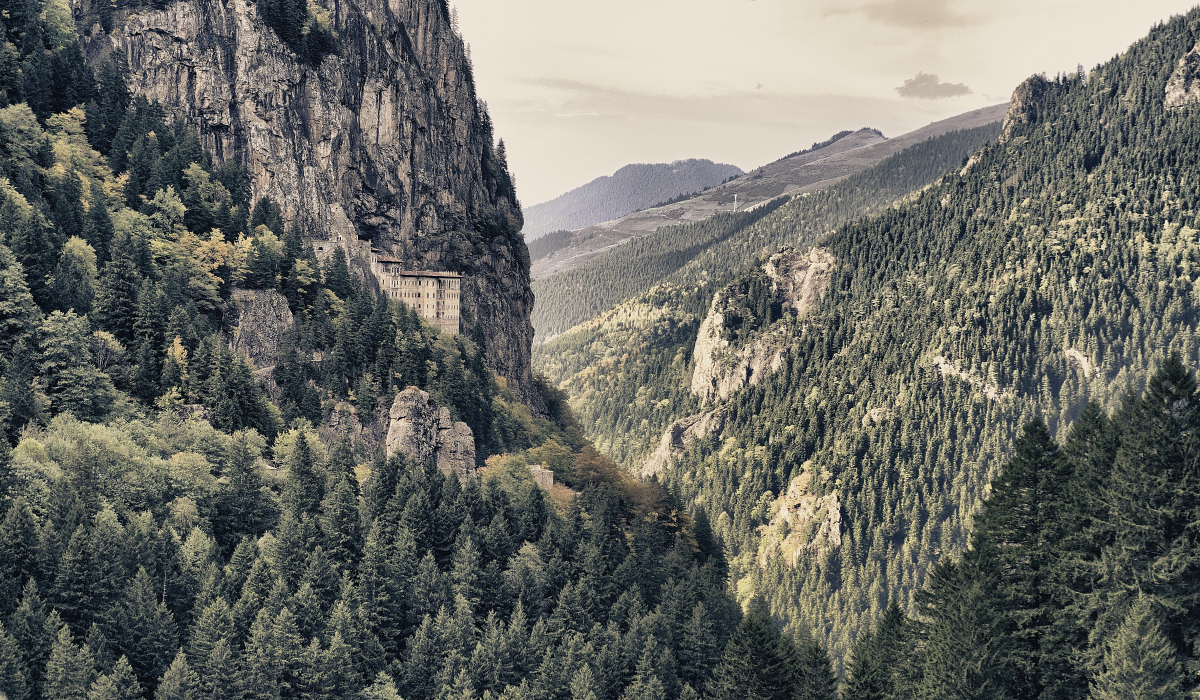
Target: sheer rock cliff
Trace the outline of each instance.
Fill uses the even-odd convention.
[[[325,3],[337,50],[314,67],[306,64],[262,21],[256,4],[249,0],[185,0],[156,9],[152,5],[119,10],[111,33],[94,26],[82,42],[93,62],[115,52],[127,60],[131,90],[159,103],[194,127],[217,162],[237,161],[250,173],[252,197],[270,196],[280,205],[286,219],[299,225],[322,255],[336,246],[346,249],[353,267],[369,279],[371,247],[409,262],[411,268],[462,272],[462,333],[484,342],[489,363],[534,409],[541,409],[530,371],[532,293],[529,285],[528,254],[520,234],[521,215],[501,151],[495,147],[486,107],[477,99],[463,41],[452,28],[445,0],[329,0]],[[72,0],[76,16],[84,15],[91,0]]]

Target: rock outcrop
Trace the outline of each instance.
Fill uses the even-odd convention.
[[[1002,389],[990,383],[973,371],[964,371],[944,356],[940,355],[933,358],[932,362],[942,377],[951,377],[956,378],[980,389],[988,400],[998,403],[1013,398],[1013,393],[1006,389]]]
[[[841,504],[836,490],[821,496],[814,494],[814,476],[811,463],[806,463],[798,474],[792,479],[786,492],[777,498],[773,506],[774,515],[768,524],[763,527],[763,537],[759,552],[759,564],[764,567],[773,556],[782,555],[790,565],[795,566],[801,555],[807,552],[834,551],[841,546],[842,523]]]
[[[726,324],[730,306],[738,292],[736,284],[719,292],[713,299],[709,312],[701,324],[693,354],[696,360],[691,389],[705,404],[726,398],[735,392],[758,383],[764,377],[781,368],[791,343],[791,330],[778,321],[739,347],[734,347],[726,337]],[[832,256],[824,249],[814,248],[806,255],[793,249],[773,254],[761,268],[771,282],[773,291],[793,316],[802,316],[821,300],[829,282],[834,263]]]
[[[233,351],[249,359],[258,371],[273,369],[286,341],[294,329],[294,318],[285,297],[276,290],[250,290],[238,289],[233,291],[230,302],[225,311],[227,321],[232,330],[230,334],[230,344]]]
[[[1031,123],[1037,119],[1039,109],[1051,85],[1044,75],[1036,74],[1021,83],[1014,91],[1010,100],[1010,105],[1003,122],[999,142],[1004,143],[1011,139],[1014,131],[1021,125]]]
[[[464,422],[453,422],[448,408],[437,406],[430,398],[428,393],[414,387],[409,387],[397,395],[390,410],[390,420],[386,441],[386,450],[389,457],[397,453],[406,455],[421,463],[432,457],[440,471],[447,475],[454,474],[464,482],[476,473],[475,444],[471,429]]]
[[[658,447],[644,462],[638,473],[644,478],[659,474],[679,459],[691,444],[697,440],[712,434],[720,434],[726,424],[727,412],[722,408],[680,419],[670,425],[664,433]]]
[[[1165,107],[1172,109],[1182,108],[1191,104],[1200,103],[1200,42],[1194,48],[1181,58],[1175,70],[1169,79],[1165,89]]]
[[[412,268],[462,272],[462,333],[485,339],[487,361],[531,406],[540,407],[530,368],[532,293],[529,286],[528,255],[520,235],[521,214],[484,106],[477,99],[463,40],[453,31],[445,0],[317,0],[336,37],[336,51],[315,67],[305,64],[263,21],[254,0],[180,0],[160,8],[148,4],[119,10],[111,34],[96,25],[82,41],[89,59],[97,62],[112,51],[125,56],[132,92],[158,102],[198,130],[202,143],[219,163],[234,161],[249,170],[252,198],[269,195],[280,205],[286,219],[299,225],[323,253],[340,246],[367,280],[371,246],[411,263]],[[94,0],[71,0],[76,17],[85,15]]]

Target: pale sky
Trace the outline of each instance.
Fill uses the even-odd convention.
[[[478,94],[487,101],[498,137],[504,139],[519,198],[525,206],[542,202],[627,164],[706,158],[750,170],[843,130],[871,126],[890,137],[971,109],[1007,101],[1013,87],[1032,73],[1073,72],[1078,64],[1091,68],[1123,51],[1158,22],[1192,8],[1192,2],[1176,0],[524,0],[450,0],[457,7],[462,35],[471,47]]]

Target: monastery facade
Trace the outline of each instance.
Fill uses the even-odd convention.
[[[372,269],[385,295],[389,298],[398,300],[408,305],[429,323],[443,332],[455,334],[459,333],[460,292],[462,276],[453,272],[416,271],[404,269],[405,261],[388,256],[381,252],[371,251]]]

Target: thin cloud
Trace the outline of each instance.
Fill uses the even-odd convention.
[[[872,22],[904,28],[933,30],[952,27],[960,27],[979,23],[979,18],[961,13],[952,7],[952,0],[887,0],[854,7],[832,7],[825,10],[825,15],[845,15],[862,13]]]
[[[902,86],[895,88],[896,92],[905,98],[934,100],[961,96],[973,93],[967,85],[960,83],[941,82],[936,74],[928,74],[921,72],[914,78],[905,80]]]

